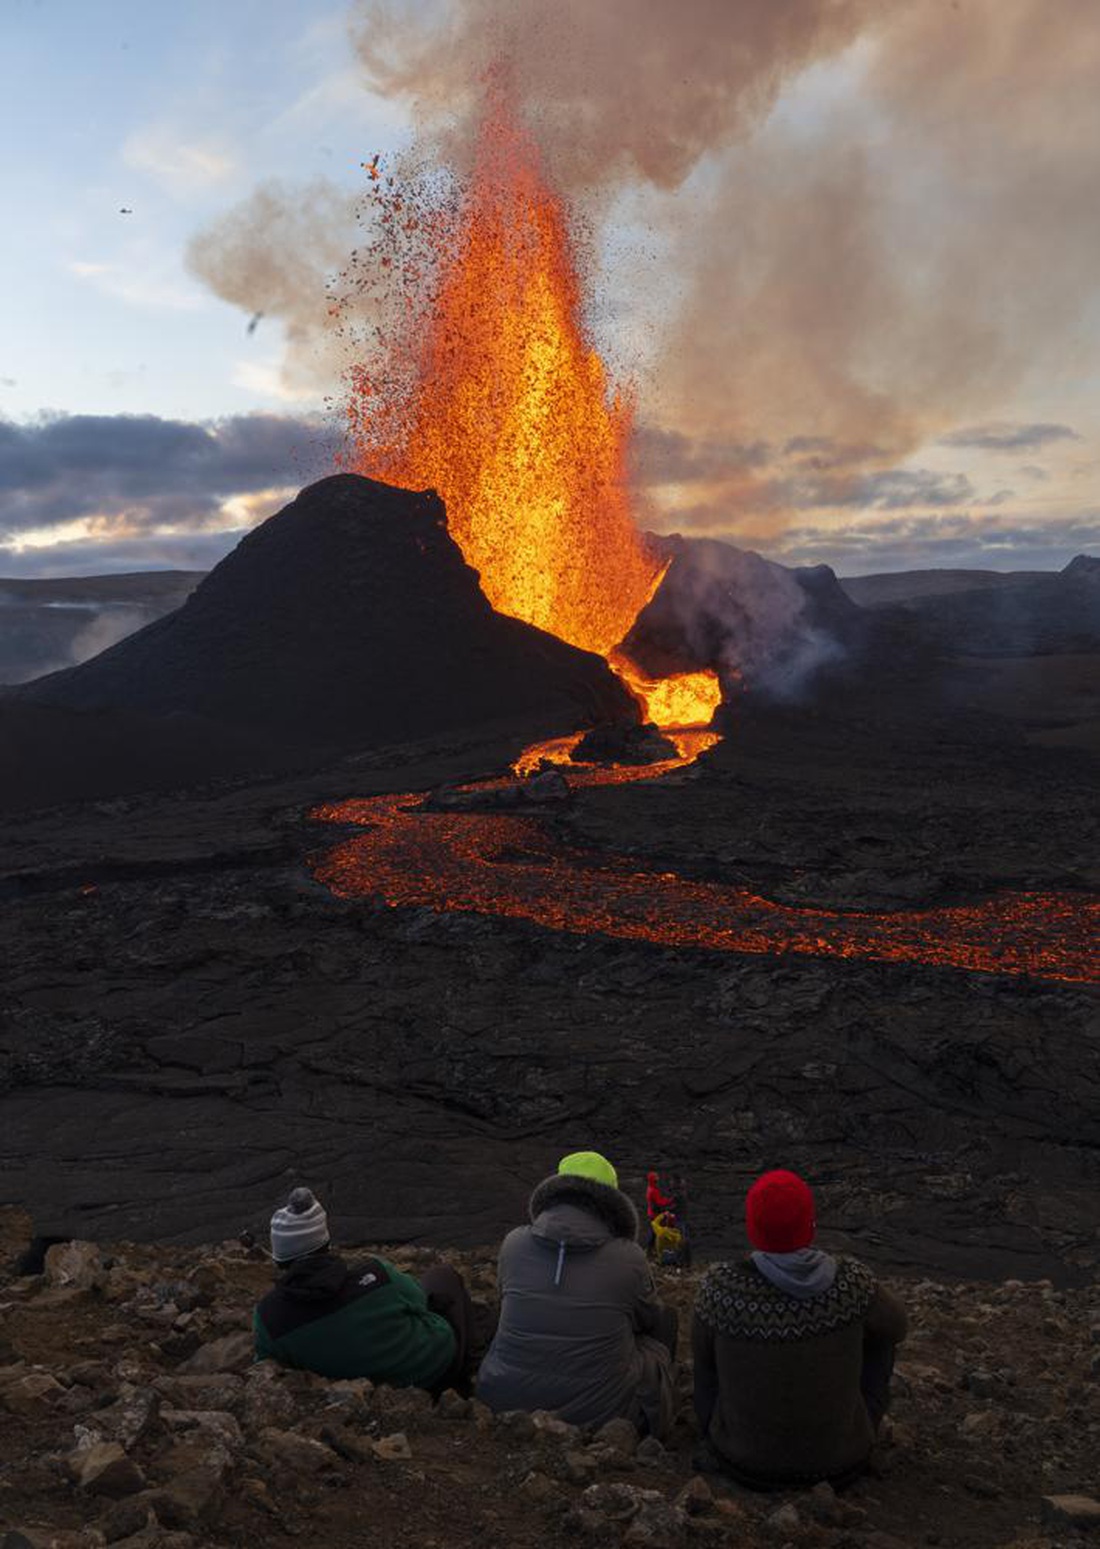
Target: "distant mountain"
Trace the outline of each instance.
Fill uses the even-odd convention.
[[[165,614],[178,608],[203,578],[203,572],[168,571],[43,580],[0,578],[0,684],[24,682],[68,666],[79,664]]]
[[[1008,656],[1091,653],[1100,651],[1100,559],[1080,554],[1060,572],[1026,573],[1000,577],[997,583],[916,594],[893,604],[893,612],[907,614],[920,628],[927,640],[939,649],[973,655]],[[882,601],[875,608],[878,617],[888,609]]]
[[[1008,572],[950,569],[929,569],[874,574],[840,579],[839,584],[848,596],[862,607],[870,609],[920,601],[927,597],[963,592],[1011,587],[1024,582],[1047,578],[1056,572],[1026,571]]]

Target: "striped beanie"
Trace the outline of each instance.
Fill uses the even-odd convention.
[[[271,1219],[271,1253],[275,1263],[287,1263],[327,1246],[330,1239],[326,1212],[308,1188],[298,1187],[293,1190],[286,1205],[276,1210]]]

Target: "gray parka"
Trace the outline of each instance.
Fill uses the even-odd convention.
[[[615,1417],[626,1417],[660,1437],[667,1432],[674,1411],[674,1375],[666,1346],[650,1336],[660,1312],[648,1263],[636,1240],[638,1221],[633,1205],[618,1189],[575,1175],[555,1175],[536,1187],[529,1204],[531,1224],[514,1230],[504,1240],[499,1257],[500,1324],[478,1375],[477,1396],[496,1411],[546,1409],[575,1424],[599,1425]]]

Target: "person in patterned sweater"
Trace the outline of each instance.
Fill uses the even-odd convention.
[[[807,1184],[793,1172],[777,1170],[765,1174],[751,1186],[746,1199],[746,1226],[753,1252],[744,1261],[713,1264],[701,1282],[693,1315],[694,1401],[703,1440],[694,1462],[705,1471],[726,1473],[750,1487],[777,1489],[805,1486],[826,1479],[838,1487],[853,1480],[865,1467],[888,1402],[895,1347],[906,1337],[907,1317],[904,1307],[857,1259],[827,1254],[813,1245],[816,1228],[813,1196]]]

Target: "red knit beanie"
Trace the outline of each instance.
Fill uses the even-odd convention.
[[[793,1252],[808,1246],[812,1242],[816,1227],[814,1200],[811,1190],[801,1177],[787,1170],[774,1170],[763,1175],[751,1186],[746,1198],[746,1226],[749,1239],[754,1248],[765,1252],[778,1253]]]

